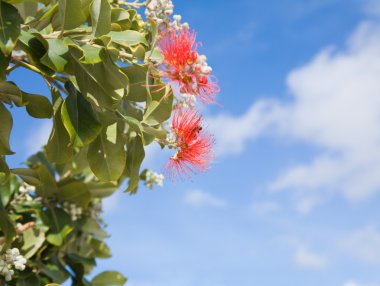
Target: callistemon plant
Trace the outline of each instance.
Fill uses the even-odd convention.
[[[19,286],[43,286],[50,283],[78,285],[123,285],[127,279],[123,274],[113,271],[103,272],[89,279],[98,258],[108,258],[112,254],[104,241],[108,236],[104,229],[106,225],[102,219],[102,200],[126,185],[125,192],[135,194],[141,181],[148,189],[163,185],[165,176],[170,179],[189,178],[193,173],[208,171],[213,159],[213,136],[208,132],[198,108],[200,104],[215,103],[215,96],[219,88],[204,55],[199,54],[195,31],[178,15],[174,15],[174,6],[171,0],[154,0],[143,2],[133,2],[101,0],[2,0],[0,4],[0,240],[0,285]],[[11,166],[8,160],[15,152],[10,145],[14,109],[21,109],[34,118],[49,118],[53,121],[50,137],[38,153],[27,159],[24,166]],[[172,152],[161,172],[142,168],[146,147],[152,144],[158,144]],[[36,73],[49,90],[49,94],[35,94],[18,86],[20,82],[30,80],[30,73]],[[22,76],[12,74],[22,69]]]

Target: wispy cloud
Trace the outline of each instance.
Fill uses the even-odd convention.
[[[227,206],[227,202],[224,200],[201,190],[191,190],[186,193],[184,197],[184,202],[189,205],[195,207],[215,207],[222,208]]]
[[[299,247],[297,251],[295,257],[296,264],[302,267],[308,268],[317,269],[323,268],[327,266],[327,259],[324,255],[313,252],[309,249],[305,247]]]
[[[380,284],[368,284],[360,283],[353,281],[349,281],[345,283],[344,282],[343,286],[380,286]]]
[[[360,259],[366,262],[371,263],[380,263],[380,233],[375,226],[368,226],[358,230],[349,235],[343,243],[343,247],[345,248],[347,252],[351,253]]]

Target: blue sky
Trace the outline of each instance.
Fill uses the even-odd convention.
[[[188,1],[175,1],[175,12],[197,30],[202,49],[220,82],[221,90],[218,101],[224,107],[212,106],[204,109],[209,128],[215,133],[218,157],[210,172],[196,176],[190,181],[171,183],[149,192],[142,187],[136,197],[118,193],[107,201],[105,217],[109,224],[109,244],[115,256],[111,259],[100,261],[97,271],[116,269],[129,276],[129,286],[250,286],[254,285],[267,286],[292,285],[299,286],[379,286],[380,248],[380,196],[380,1],[338,0],[261,0],[209,1]],[[32,121],[15,109],[16,119],[12,142],[17,154],[10,159],[11,164],[19,164],[27,154],[37,150],[51,128],[46,121]],[[26,91],[44,93],[37,77],[19,70],[14,78]],[[149,149],[148,167],[160,171],[168,155],[153,147]],[[22,135],[26,121],[32,126]]]

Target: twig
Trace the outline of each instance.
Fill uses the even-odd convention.
[[[27,230],[34,227],[35,226],[35,222],[32,221],[22,225],[17,228],[16,227],[16,232],[17,234],[21,234]],[[5,243],[6,241],[7,240],[3,237],[1,237],[0,240],[0,245]]]

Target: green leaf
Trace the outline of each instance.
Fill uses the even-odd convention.
[[[0,199],[0,231],[1,229],[3,233],[5,238],[6,244],[9,245],[12,241],[15,235],[16,235],[16,231],[12,222],[8,215],[6,210],[5,210],[1,201]]]
[[[47,42],[49,47],[47,51],[42,57],[40,61],[45,65],[57,72],[63,72],[65,67],[68,62],[67,57],[68,59],[68,54],[69,50],[68,46],[65,44],[63,40],[59,39],[47,39]]]
[[[113,42],[125,47],[128,47],[139,44],[143,44],[148,45],[148,44],[145,37],[142,33],[135,31],[131,30],[128,30],[124,31],[113,31],[108,34],[111,38],[112,42]]]
[[[23,97],[23,101],[27,101],[26,109],[29,115],[36,118],[51,118],[53,114],[53,109],[51,104],[49,100],[45,97],[40,95],[25,93],[24,91],[22,95]]]
[[[68,90],[69,94],[65,100],[62,107],[61,114],[64,125],[70,136],[71,144],[75,147],[82,147],[92,142],[97,136],[101,130],[101,125],[98,121],[90,103],[85,100],[82,95],[75,88],[69,81],[66,85],[66,89]]]
[[[82,63],[87,64],[95,64],[100,63],[103,59],[105,55],[105,48],[103,47],[94,47],[90,45],[82,45],[81,48],[83,52],[83,56],[79,59]]]
[[[12,101],[19,107],[25,105],[25,103],[23,103],[22,96],[22,91],[12,82],[0,82],[0,99],[9,104],[11,104],[11,100]]]
[[[105,34],[109,33],[111,29],[111,7],[108,1],[109,0],[95,0],[92,2],[91,9],[91,17],[93,32],[92,31],[93,36],[98,37]]]
[[[38,1],[27,1],[23,2],[15,4],[15,6],[18,10],[23,19],[26,20],[28,16],[33,16],[36,14],[38,7]]]
[[[23,239],[23,245],[21,249],[23,256],[27,259],[31,258],[39,249],[43,244],[45,240],[45,232],[35,228],[30,228],[28,229],[22,233]]]
[[[0,82],[0,98],[4,100],[10,104],[12,100],[17,107],[26,106],[27,111],[32,117],[39,118],[49,118],[52,116],[53,112],[51,104],[47,98],[43,96],[34,94],[30,94],[22,91],[12,82]]]
[[[103,258],[108,258],[112,256],[112,255],[109,248],[108,247],[103,241],[95,239],[92,239],[90,243],[91,246],[93,250],[93,255],[94,257]]]
[[[146,111],[144,115],[144,120],[143,122],[151,126],[157,125],[162,123],[166,121],[171,117],[173,102],[174,97],[173,92],[170,92],[170,94],[167,98],[163,99],[163,98],[159,99],[159,101],[153,100],[148,106]]]
[[[87,218],[84,224],[81,229],[82,229],[83,232],[90,234],[94,237],[98,239],[103,239],[109,237],[109,236],[103,229],[96,220],[91,218]]]
[[[130,15],[128,11],[124,9],[120,8],[115,8],[111,10],[111,20],[114,25],[116,24],[122,30],[126,30],[130,29],[131,25]]]
[[[121,70],[128,76],[130,84],[129,83],[129,88],[128,92],[127,99],[131,101],[142,102],[146,101],[148,97],[148,91],[146,85],[146,81],[148,72],[146,67],[142,67],[137,65],[132,65],[134,66],[130,66],[122,68]]]
[[[5,173],[0,173],[0,194],[1,194],[0,198],[1,204],[5,207],[7,206],[13,195],[20,185],[18,181],[16,176],[12,176],[4,174]]]
[[[50,227],[47,238],[48,242],[54,245],[58,246],[62,245],[63,242],[66,236],[71,232],[73,228],[71,219],[69,215],[62,209],[58,208],[54,208],[50,206],[48,206],[41,215],[41,217],[44,223]]]
[[[103,198],[108,197],[114,193],[117,189],[117,185],[113,184],[115,183],[107,182],[90,182],[89,184],[88,182],[88,187],[93,196],[94,197],[99,198]]]
[[[39,175],[41,183],[41,185],[37,186],[36,189],[37,194],[42,197],[51,197],[57,193],[58,188],[54,178],[45,165],[39,165],[37,171]]]
[[[6,71],[9,65],[10,59],[10,57],[5,56],[1,50],[0,51],[0,81],[4,81],[6,78]]]
[[[19,39],[17,43],[17,47],[22,50],[27,54],[30,61],[37,69],[44,73],[48,75],[52,75],[54,73],[52,69],[45,65],[41,63],[41,60],[48,51],[49,48],[48,43],[42,36],[41,34],[28,32],[22,30]]]
[[[42,273],[51,278],[50,280],[60,283],[64,283],[70,276],[70,273],[62,266],[60,262],[56,256],[52,256],[54,257],[48,260],[50,261],[43,261],[37,260],[36,262],[36,266],[40,269]],[[53,286],[60,285],[54,283],[49,286]]]
[[[126,167],[130,178],[128,183],[128,187],[126,192],[130,192],[133,194],[137,192],[137,189],[140,178],[139,176],[140,172],[140,168],[142,163],[145,156],[145,153],[141,137],[135,136],[129,143],[127,153],[127,163]]]
[[[0,49],[5,55],[9,55],[12,51],[18,38],[20,34],[20,30],[23,20],[15,7],[3,1],[0,1]]]
[[[87,207],[91,199],[91,194],[87,187],[85,183],[77,181],[76,181],[69,183],[62,186],[60,188],[57,195],[60,200],[63,201],[67,201],[75,203],[79,205],[84,208],[88,208]]]
[[[60,0],[59,3],[58,11],[60,19],[62,30],[68,30],[73,29],[79,26],[85,22],[85,17],[82,11],[81,2],[82,1],[74,0]]]
[[[121,273],[113,271],[107,271],[99,274],[92,279],[91,284],[94,286],[121,286],[125,284],[127,280],[128,279],[121,274]]]
[[[11,170],[12,173],[18,176],[26,183],[31,185],[36,186],[40,185],[41,183],[38,172],[32,169],[26,168],[16,168]]]
[[[98,178],[103,181],[115,181],[119,179],[125,167],[126,155],[124,147],[125,143],[124,138],[116,123],[115,123],[104,128],[95,141],[90,144],[88,152],[88,162],[91,169]]]
[[[11,132],[13,125],[13,121],[12,117],[10,113],[5,107],[1,101],[0,104],[0,123],[1,121],[0,128],[0,155],[7,155],[14,154],[14,152],[10,149],[9,140]]]
[[[0,156],[0,176],[2,172],[3,173],[6,180],[8,180],[10,173],[10,171],[7,163],[6,162],[4,157],[2,156]]]
[[[82,51],[74,47],[70,47],[71,57],[70,68],[71,66],[70,72],[75,75],[76,84],[84,97],[96,105],[110,109],[114,109],[122,98],[127,94],[128,80],[127,76],[120,71],[119,67],[115,64],[107,53],[104,56],[102,61],[96,64],[86,64],[81,61],[83,54],[83,49]]]
[[[61,114],[62,110],[62,105],[63,101],[57,89],[53,88],[51,90],[54,103],[54,107],[53,126],[48,142],[45,148],[47,157],[48,157],[49,161],[54,162],[58,164],[62,164],[66,162],[72,158],[73,154],[73,149],[70,145],[70,136],[65,127],[63,123]]]

